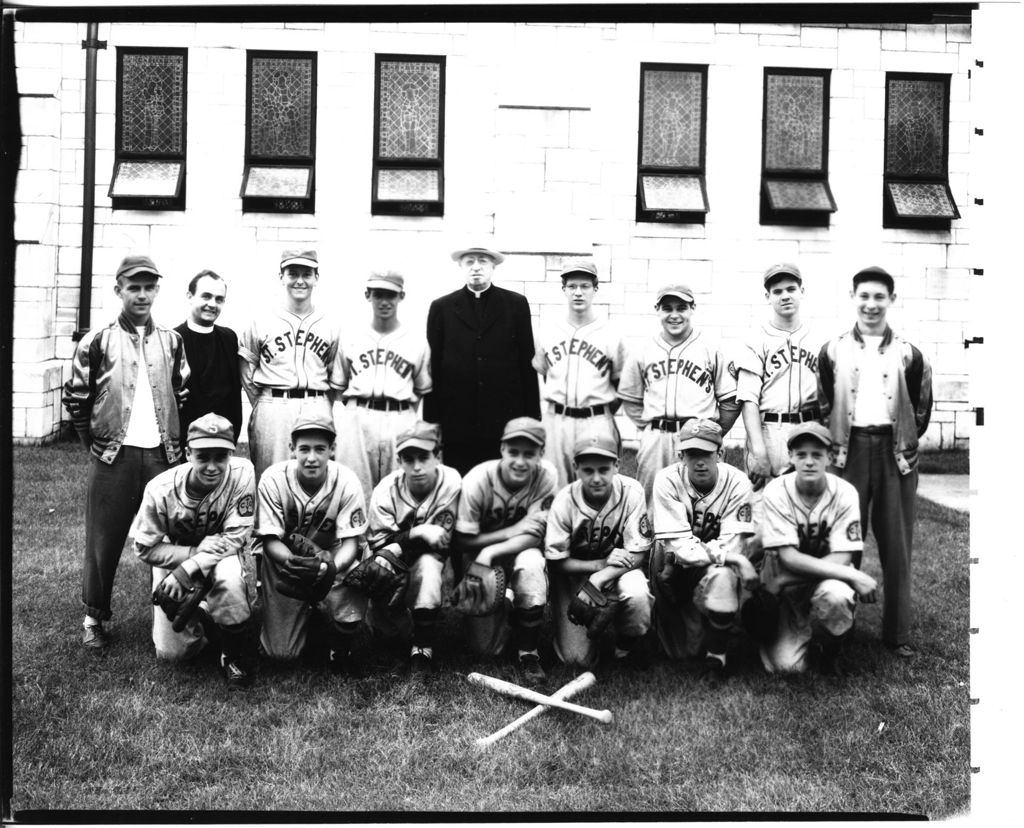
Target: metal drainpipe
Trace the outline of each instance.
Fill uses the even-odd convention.
[[[78,328],[73,337],[74,341],[80,340],[89,329],[91,321],[91,300],[94,232],[96,97],[96,84],[97,50],[106,48],[106,42],[98,40],[98,22],[87,23],[87,38],[82,43],[82,48],[86,50],[86,76],[85,101],[82,234]]]

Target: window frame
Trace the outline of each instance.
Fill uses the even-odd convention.
[[[371,169],[371,215],[424,216],[443,216],[445,197],[444,172],[446,117],[446,56],[402,53],[375,53],[374,74],[373,151]],[[437,63],[440,69],[438,94],[439,104],[437,158],[404,158],[398,159],[380,156],[381,123],[381,64],[386,63]],[[416,170],[433,171],[437,172],[438,194],[436,201],[411,198],[395,199],[381,199],[379,192],[379,173],[386,170]]]
[[[759,213],[759,221],[761,225],[829,226],[832,213],[837,212],[837,205],[829,183],[830,91],[831,68],[765,66],[763,74],[761,156],[761,175]],[[769,125],[768,111],[769,95],[769,78],[773,76],[821,77],[823,83],[822,110],[822,129],[819,168],[815,170],[792,168],[768,168],[768,143]],[[770,183],[816,183],[821,185],[830,205],[829,209],[811,208],[784,208],[773,205],[770,193]]]
[[[115,121],[114,151],[115,158],[107,194],[111,201],[113,210],[181,211],[186,210],[186,179],[188,136],[188,47],[117,46],[116,51]],[[149,152],[123,150],[123,126],[124,58],[130,55],[179,55],[182,59],[182,131],[180,152]],[[179,163],[178,178],[173,195],[116,195],[114,191],[124,164],[136,163],[161,163]]]
[[[239,194],[243,213],[315,213],[315,185],[318,75],[318,52],[307,50],[279,50],[251,49],[246,51],[246,99],[244,141],[244,166]],[[255,59],[307,59],[311,60],[310,95],[310,152],[305,155],[261,155],[251,152],[253,89],[253,63]],[[301,196],[247,195],[246,191],[252,172],[261,169],[303,169],[309,172],[305,194]]]
[[[951,75],[947,73],[935,73],[890,71],[885,74],[885,98],[883,160],[883,227],[899,229],[949,230],[953,220],[960,219],[961,215],[949,185],[949,147]],[[889,120],[891,104],[890,82],[901,80],[943,82],[943,102],[942,173],[910,175],[890,172],[888,166],[890,138]],[[918,184],[941,185],[952,209],[953,216],[916,215],[900,214],[890,190],[890,184]]]
[[[684,64],[653,62],[642,62],[640,68],[635,222],[642,223],[705,224],[710,205],[707,193],[706,172],[708,76],[709,64]],[[643,164],[644,133],[644,109],[646,86],[646,75],[647,71],[663,71],[700,74],[701,80],[701,105],[699,162],[697,166],[676,166]],[[649,176],[682,179],[695,178],[699,185],[704,206],[704,210],[667,209],[648,207],[642,179]]]

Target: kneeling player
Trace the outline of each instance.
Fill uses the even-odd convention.
[[[681,461],[660,471],[655,477],[652,508],[656,545],[651,564],[651,582],[655,600],[655,626],[664,651],[673,659],[704,654],[706,669],[715,676],[725,674],[727,638],[740,606],[741,585],[751,590],[759,584],[758,574],[744,552],[744,537],[754,533],[751,521],[751,485],[746,475],[728,464],[718,462],[723,439],[720,425],[704,418],[686,423],[678,434],[677,447]]]
[[[838,672],[836,661],[842,640],[853,626],[856,598],[869,603],[876,601],[877,581],[854,567],[853,560],[863,550],[857,490],[849,483],[826,471],[832,460],[832,438],[827,428],[817,422],[794,426],[788,437],[789,458],[796,471],[773,480],[765,488],[764,501],[765,513],[762,534],[765,557],[761,580],[767,593],[778,598],[776,630],[750,630],[756,635],[761,632],[761,660],[768,672],[802,672],[807,669],[808,651],[815,627],[822,631],[820,670],[825,673]]]
[[[433,667],[435,632],[442,601],[443,569],[451,540],[461,488],[461,477],[455,469],[441,464],[439,428],[435,425],[420,421],[396,437],[396,450],[399,468],[382,479],[373,490],[370,503],[368,540],[370,549],[369,564],[401,577],[403,587],[392,591],[390,600],[380,595],[371,601],[368,622],[373,632],[387,636],[398,636],[408,625],[411,612],[412,640],[408,669],[414,674],[430,673]]]
[[[348,672],[352,638],[365,612],[366,598],[341,582],[355,563],[366,522],[362,489],[354,473],[332,460],[336,434],[331,416],[316,411],[307,415],[300,413],[292,429],[290,444],[291,459],[270,465],[259,480],[257,517],[254,532],[254,553],[261,556],[261,592],[263,600],[263,625],[261,641],[264,652],[272,658],[287,660],[298,658],[306,648],[311,614],[316,613],[327,623],[328,664],[334,673]]]
[[[255,486],[253,466],[249,460],[232,456],[235,446],[232,424],[226,419],[211,412],[194,421],[187,430],[185,463],[161,473],[146,485],[141,506],[130,531],[136,556],[152,567],[154,606],[152,636],[158,658],[173,660],[192,659],[209,644],[202,621],[206,614],[216,626],[222,651],[220,662],[230,689],[243,688],[251,683],[256,665],[256,639],[242,565],[242,549],[248,542],[253,524]],[[200,600],[205,599],[207,610],[200,608]]]
[[[640,638],[650,629],[653,600],[644,571],[653,540],[642,486],[635,480],[618,474],[618,447],[611,437],[600,434],[578,441],[573,450],[576,481],[558,492],[549,512],[544,553],[550,565],[555,654],[566,664],[590,669],[597,661],[599,636],[611,624],[616,629],[615,658],[620,663],[631,657]]]
[[[553,464],[543,459],[546,432],[540,420],[521,416],[506,423],[500,445],[501,459],[485,461],[471,469],[464,478],[455,537],[467,578],[456,588],[456,605],[466,610],[466,629],[472,651],[478,655],[500,655],[513,631],[520,669],[528,683],[539,683],[546,678],[538,656],[539,631],[548,594],[547,571],[542,550],[547,514],[555,493],[557,474]],[[511,613],[502,588],[493,606],[476,608],[463,599],[473,580],[490,578],[513,591]],[[502,573],[489,573],[493,567]]]

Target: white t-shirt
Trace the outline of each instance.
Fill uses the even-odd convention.
[[[145,448],[153,448],[160,445],[160,434],[156,416],[145,354],[145,327],[135,326],[139,339],[137,382],[129,420],[123,445]]]
[[[882,425],[891,425],[891,419],[885,393],[885,384],[883,380],[883,359],[879,349],[883,337],[879,335],[862,335],[866,346],[857,353],[856,366],[859,371],[859,376],[852,425],[856,427],[862,427]]]

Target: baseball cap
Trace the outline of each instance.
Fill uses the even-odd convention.
[[[225,418],[211,412],[199,418],[191,423],[187,431],[187,445],[192,449],[207,448],[225,448],[233,451],[235,447],[235,438],[232,424]]]
[[[788,263],[779,263],[773,265],[766,270],[763,276],[763,284],[766,289],[771,283],[783,278],[792,278],[802,285],[802,277],[798,267],[796,265]]]
[[[143,273],[150,273],[158,277],[162,277],[151,258],[141,255],[130,255],[123,258],[116,272],[116,278],[128,278]]]
[[[451,255],[452,260],[458,262],[463,256],[471,253],[476,254],[484,254],[491,257],[496,265],[501,264],[505,258],[503,254],[485,247],[469,247],[463,249],[455,250]]]
[[[512,419],[506,423],[502,436],[502,441],[518,438],[528,439],[543,448],[546,442],[546,433],[541,422],[531,417],[523,416]]]
[[[832,449],[833,445],[833,441],[829,429],[819,422],[812,421],[794,426],[790,431],[787,437],[787,449],[792,447],[793,443],[798,439],[806,436],[817,440],[823,444],[826,449]]]
[[[423,421],[417,421],[412,427],[400,433],[396,439],[396,454],[407,448],[417,448],[432,452],[440,442],[440,430],[437,425]]]
[[[585,276],[592,278],[595,285],[598,281],[598,271],[596,265],[590,261],[581,259],[577,259],[565,263],[559,277],[563,280],[572,275]]]
[[[688,286],[681,284],[673,284],[661,288],[658,292],[656,300],[656,305],[660,303],[663,298],[667,296],[674,296],[682,299],[687,302],[695,302],[693,292]]]
[[[878,266],[871,266],[858,271],[853,277],[853,286],[855,287],[862,282],[867,281],[877,281],[886,284],[890,293],[894,293],[894,279],[887,271]]]
[[[387,271],[385,272],[375,272],[370,275],[367,281],[366,289],[380,289],[399,293],[404,292],[404,277],[396,271]]]
[[[280,269],[282,270],[289,265],[293,264],[307,266],[318,270],[318,255],[315,249],[297,250],[292,249],[283,251],[281,256]]]
[[[692,419],[684,424],[675,437],[678,450],[691,449],[699,449],[709,451],[716,451],[723,444],[723,436],[721,427],[717,422],[707,419]]]
[[[573,447],[573,459],[586,455],[596,455],[615,459],[619,459],[618,447],[614,438],[606,434],[599,432],[584,437],[576,441]]]
[[[292,428],[291,433],[292,439],[298,433],[306,431],[320,431],[328,433],[333,437],[337,436],[332,417],[319,412],[300,412]]]

